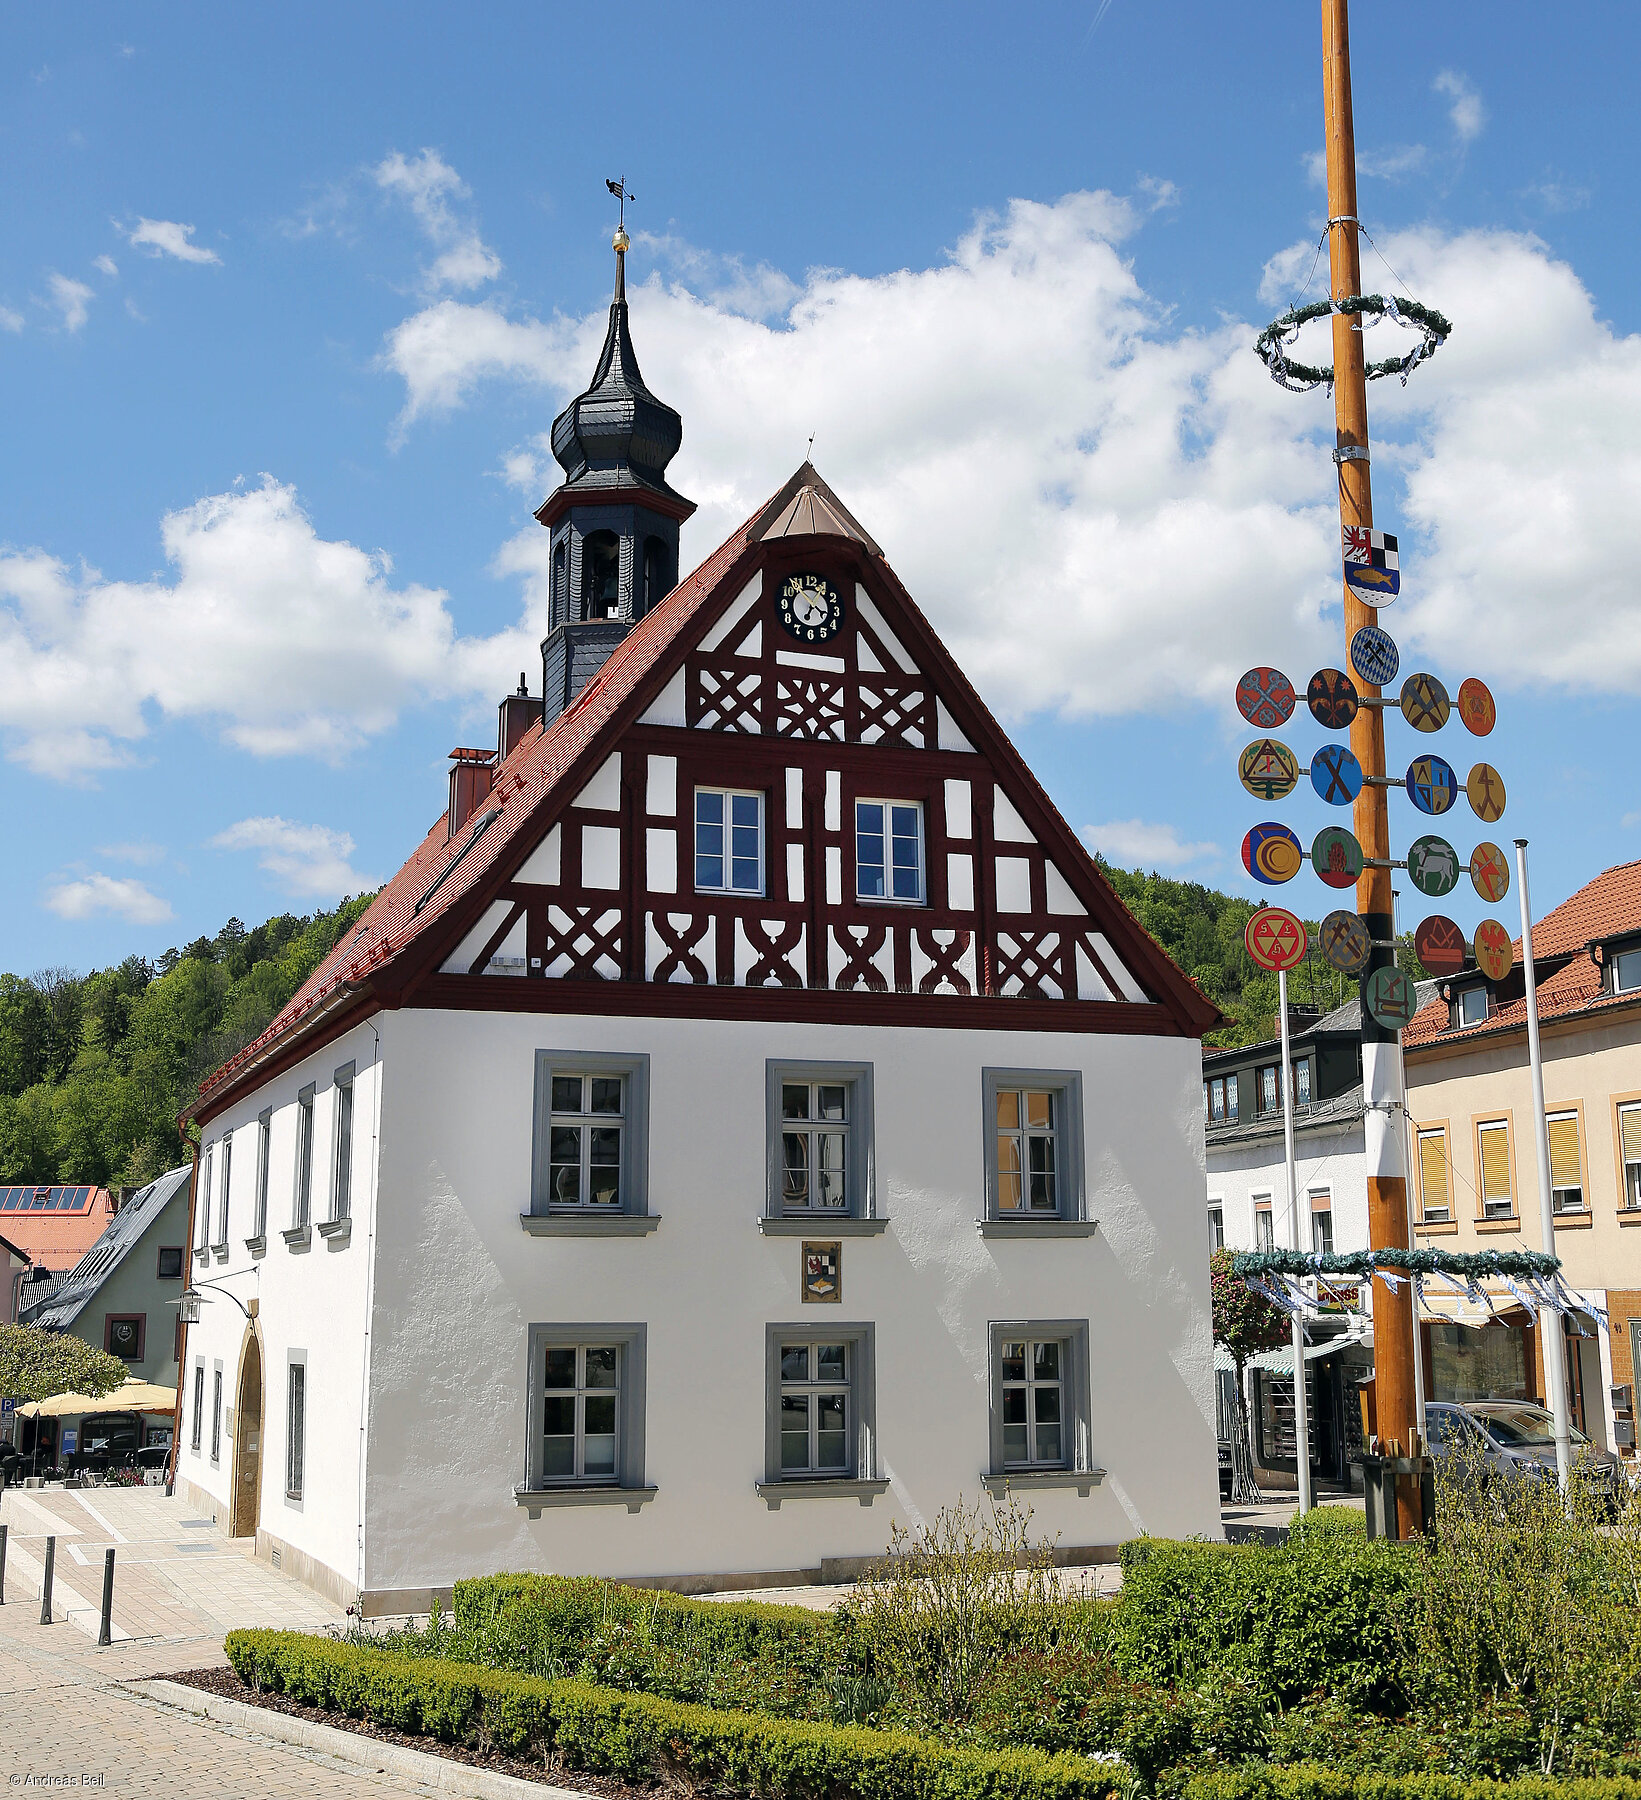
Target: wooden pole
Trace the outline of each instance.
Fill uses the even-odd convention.
[[[1404,1099],[1397,1036],[1378,1025],[1362,1005],[1364,1116],[1370,1243],[1373,1249],[1408,1248]],[[1331,292],[1336,301],[1362,292],[1349,48],[1348,0],[1322,0],[1325,124]],[[1357,888],[1358,910],[1376,943],[1392,941],[1394,929],[1386,789],[1372,779],[1386,774],[1382,709],[1364,704],[1351,727],[1350,744],[1367,778],[1354,805],[1354,827],[1366,863]],[[1364,348],[1359,316],[1335,314],[1332,319],[1340,526],[1372,527],[1372,506]],[[1377,1414],[1380,1439],[1396,1439],[1406,1456],[1416,1421],[1411,1283],[1394,1293],[1376,1279],[1372,1284]],[[1342,583],[1347,663],[1349,641],[1361,627],[1377,623],[1377,612]],[[1410,1538],[1419,1529],[1417,1483],[1398,1480],[1399,1535]],[[1394,963],[1394,950],[1376,947],[1361,980],[1363,994],[1374,970]],[[1364,699],[1380,699],[1380,689],[1359,682]]]

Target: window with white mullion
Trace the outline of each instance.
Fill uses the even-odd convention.
[[[782,1086],[782,1206],[788,1212],[826,1211],[841,1212],[848,1210],[848,1083],[784,1082]]]
[[[886,900],[920,905],[924,899],[923,809],[920,802],[859,799],[855,805],[855,824],[857,896],[865,900]]]
[[[1620,1107],[1618,1116],[1624,1187],[1621,1203],[1628,1209],[1641,1209],[1641,1105],[1626,1105]]]
[[[626,1081],[619,1075],[553,1073],[551,1080],[551,1100],[549,1166],[549,1206],[554,1207],[585,1207],[618,1210],[621,1204],[622,1153],[625,1122]]]
[[[1003,1341],[1001,1364],[1003,1459],[1005,1468],[1055,1468],[1068,1466],[1065,1397],[1065,1344],[1059,1339],[1021,1339]]]
[[[764,826],[763,821],[764,799],[762,792],[698,787],[695,796],[695,887],[698,892],[736,893],[757,896],[764,892],[763,857]]]
[[[999,1212],[1056,1214],[1059,1208],[1057,1153],[1057,1096],[1053,1090],[1001,1089],[996,1095],[996,1112]]]
[[[820,1341],[781,1344],[779,1420],[781,1478],[809,1475],[838,1477],[848,1475],[850,1451],[850,1344]]]
[[[610,1484],[617,1479],[621,1348],[617,1345],[547,1345],[543,1353],[542,1476],[544,1483]]]

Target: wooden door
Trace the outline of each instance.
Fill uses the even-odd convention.
[[[254,1333],[248,1339],[242,1361],[235,1423],[234,1472],[230,1536],[254,1536],[259,1518],[263,1408],[263,1390],[260,1343]]]

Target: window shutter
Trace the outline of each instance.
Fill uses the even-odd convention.
[[[1483,1199],[1489,1202],[1510,1202],[1510,1193],[1508,1142],[1508,1127],[1504,1125],[1482,1127],[1480,1135]]]
[[[1553,1117],[1548,1120],[1552,1188],[1559,1189],[1582,1187],[1582,1179],[1577,1116],[1572,1114],[1560,1117]]]
[[[1641,1162],[1641,1105],[1623,1109],[1620,1114],[1620,1127],[1623,1159],[1625,1163]]]
[[[1446,1212],[1449,1206],[1449,1189],[1445,1132],[1421,1134],[1419,1141],[1422,1204],[1426,1212]]]

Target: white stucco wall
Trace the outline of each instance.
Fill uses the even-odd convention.
[[[1031,1494],[1036,1527],[1067,1545],[1111,1544],[1139,1532],[1218,1535],[1198,1045],[1193,1040],[410,1011],[380,1017],[384,1083],[372,1330],[364,1586],[374,1591],[439,1587],[463,1576],[515,1567],[634,1576],[793,1570],[884,1549],[892,1521],[925,1518],[960,1494],[975,1498],[988,1458],[988,1320],[1073,1318],[1090,1322],[1093,1459],[1109,1473],[1086,1499],[1067,1489]],[[844,1240],[841,1321],[876,1324],[878,1470],[893,1486],[868,1510],[853,1499],[788,1501],[775,1513],[753,1492],[765,1469],[765,1322],[821,1324],[832,1309],[799,1305],[800,1240],[759,1234],[765,1179],[765,1058],[865,1061],[874,1065],[878,1210],[891,1220],[884,1236]],[[604,1505],[549,1508],[533,1523],[512,1497],[525,1472],[527,1335],[531,1323],[629,1323],[648,1324],[646,1478],[659,1492],[639,1513]],[[530,1238],[518,1220],[529,1204],[534,1057],[538,1048],[650,1055],[649,1210],[662,1218],[652,1236],[614,1239]],[[982,1238],[982,1067],[1081,1068],[1092,1237],[1001,1242]],[[312,1394],[356,1379],[363,1231],[345,1255],[290,1258],[271,1246],[262,1278],[270,1343],[277,1297],[313,1331],[323,1317],[326,1365],[309,1363]],[[315,1522],[314,1542],[335,1543],[342,1521]]]
[[[1305,1127],[1295,1122],[1295,1185],[1302,1226],[1301,1247],[1312,1249],[1309,1190],[1324,1187],[1331,1189],[1334,1250],[1341,1254],[1369,1247],[1365,1152],[1361,1121],[1338,1127]],[[1237,1144],[1208,1146],[1207,1207],[1223,1209],[1226,1246],[1235,1249],[1255,1248],[1255,1196],[1271,1196],[1276,1247],[1289,1247],[1293,1241],[1288,1213],[1283,1139],[1279,1131],[1275,1136]]]

